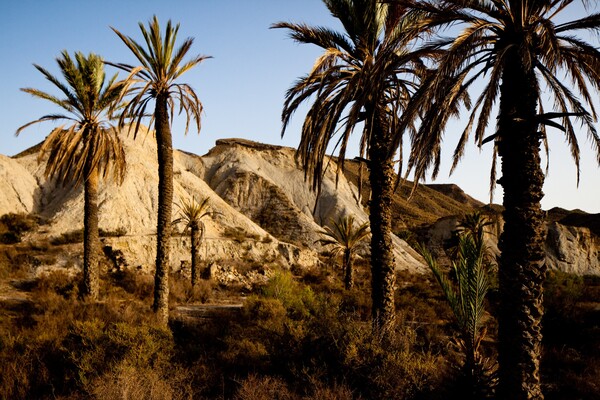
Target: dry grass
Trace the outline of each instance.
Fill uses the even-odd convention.
[[[335,270],[315,269],[308,271],[295,270],[298,276],[282,270],[272,276],[266,285],[249,296],[241,313],[220,314],[192,326],[173,320],[169,330],[156,325],[152,311],[153,277],[130,269],[102,276],[101,302],[83,302],[78,299],[80,276],[57,270],[20,285],[31,301],[0,302],[0,399],[80,399],[89,398],[206,399],[223,398],[240,399],[340,400],[357,399],[447,399],[456,394],[456,368],[460,355],[451,347],[452,331],[449,310],[437,286],[430,277],[405,273],[398,275],[399,289],[396,294],[397,325],[384,340],[371,336],[368,264],[358,262],[356,289],[344,291]],[[600,302],[600,280],[563,274],[551,276],[546,292],[545,347],[542,369],[546,399],[595,398],[599,392],[600,362],[597,306]],[[202,281],[192,290],[189,280],[174,275],[171,281],[171,304],[210,301],[240,294],[226,292],[209,281]],[[31,262],[19,257],[26,245],[0,247],[0,277],[4,283],[32,272]],[[493,355],[495,328],[492,317],[486,351]]]

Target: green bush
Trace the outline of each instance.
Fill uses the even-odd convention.
[[[311,288],[297,283],[290,272],[281,270],[276,272],[269,280],[263,290],[263,296],[279,300],[288,312],[290,316],[297,319],[306,317],[314,311],[316,303],[316,298]]]

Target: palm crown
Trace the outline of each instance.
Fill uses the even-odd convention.
[[[437,28],[459,23],[463,29],[456,38],[442,38],[427,44],[428,49],[447,49],[438,66],[438,71],[415,96],[413,104],[406,113],[408,123],[421,109],[419,102],[437,103],[425,116],[418,132],[412,137],[415,144],[409,165],[414,169],[416,179],[422,179],[430,167],[434,167],[434,178],[440,163],[439,148],[444,128],[449,116],[447,110],[453,110],[460,94],[470,89],[473,83],[485,77],[485,86],[472,105],[469,117],[454,153],[453,170],[464,153],[465,146],[473,130],[477,145],[499,138],[499,132],[486,138],[485,133],[496,103],[501,93],[500,88],[508,59],[516,56],[525,69],[535,71],[536,99],[539,109],[537,119],[541,137],[547,149],[546,125],[556,128],[564,132],[577,168],[577,178],[579,179],[579,146],[572,117],[578,119],[586,130],[600,164],[600,139],[593,124],[597,116],[588,86],[600,89],[600,51],[575,34],[584,30],[596,30],[600,28],[600,13],[594,13],[573,21],[558,23],[558,19],[573,2],[569,0],[471,1],[445,0],[441,1],[409,1],[412,8],[429,13],[429,18],[422,20],[422,28]],[[493,168],[491,183],[495,184],[495,168]],[[550,106],[545,102],[546,97],[553,101]],[[570,87],[563,76],[571,82]],[[547,108],[556,112],[545,112]],[[497,153],[494,152],[494,166]]]
[[[173,221],[174,224],[183,223],[184,225],[183,231],[190,229],[200,229],[202,237],[204,233],[204,224],[202,220],[206,217],[215,214],[210,209],[209,197],[205,198],[199,202],[194,198],[190,200],[182,199],[180,200],[181,204],[178,205],[180,217]]]
[[[147,29],[141,22],[139,26],[145,41],[146,47],[138,43],[133,39],[112,28],[140,62],[141,66],[135,67],[129,64],[108,62],[108,64],[129,72],[135,77],[134,82],[142,84],[133,87],[130,93],[134,95],[121,114],[121,123],[132,116],[136,121],[135,131],[136,133],[143,117],[151,116],[150,125],[152,125],[155,116],[147,112],[148,103],[162,94],[167,99],[172,121],[175,108],[175,101],[179,102],[179,113],[185,112],[186,118],[185,134],[189,129],[190,120],[194,122],[198,133],[200,129],[202,104],[191,86],[185,83],[177,83],[176,80],[183,74],[210,57],[197,55],[184,62],[185,58],[193,43],[193,38],[188,38],[176,49],[175,44],[180,24],[173,25],[169,19],[163,36],[160,30],[158,19],[154,16]]]
[[[127,86],[124,82],[116,82],[116,75],[106,82],[103,60],[100,56],[93,54],[86,56],[79,52],[75,52],[75,60],[64,50],[57,61],[65,82],[63,82],[39,65],[34,65],[45,77],[49,81],[63,93],[63,98],[32,88],[25,88],[21,91],[51,102],[63,109],[66,113],[49,114],[22,126],[16,131],[17,135],[26,128],[34,124],[49,121],[65,120],[67,123],[54,128],[43,143],[39,157],[50,154],[45,172],[47,176],[55,177],[64,183],[71,182],[78,184],[85,180],[90,171],[98,170],[105,177],[113,170],[113,174],[119,181],[123,181],[125,170],[125,157],[121,142],[111,122],[112,115],[118,100],[126,90]]]
[[[372,134],[375,117],[387,127],[386,136],[396,136],[388,151],[391,157],[401,143],[400,134],[394,129],[400,112],[416,87],[416,82],[424,76],[427,70],[422,60],[423,51],[409,52],[407,46],[413,37],[406,28],[412,21],[401,18],[402,13],[397,7],[370,0],[324,0],[332,15],[339,19],[346,30],[345,35],[325,27],[311,27],[303,24],[277,23],[272,28],[288,28],[292,38],[301,43],[313,44],[324,49],[324,53],[317,59],[311,71],[299,79],[287,92],[282,115],[284,133],[294,113],[302,103],[315,96],[304,122],[299,150],[299,155],[312,176],[315,187],[321,184],[324,155],[337,132],[342,132],[335,145],[339,152],[339,169],[343,168],[345,156],[351,133],[361,122],[365,123],[360,143],[360,154],[364,157],[375,139]]]
[[[349,251],[355,251],[365,240],[369,233],[369,226],[368,222],[360,224],[356,228],[354,216],[351,215],[341,218],[337,221],[332,221],[332,227],[325,227],[323,231],[321,231],[323,238],[317,241],[322,245],[327,246],[332,246],[332,252],[336,255],[348,250]]]

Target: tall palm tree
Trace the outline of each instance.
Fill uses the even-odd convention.
[[[342,265],[344,273],[344,281],[345,289],[351,289],[354,283],[353,270],[353,259],[354,255],[367,237],[369,233],[369,227],[368,222],[361,224],[357,227],[355,227],[354,215],[349,215],[332,222],[332,228],[327,226],[320,232],[324,237],[317,241],[324,246],[331,246],[331,251],[333,256],[342,255]]]
[[[60,92],[63,98],[37,89],[27,88],[20,89],[38,98],[50,101],[63,110],[64,114],[49,114],[22,126],[16,131],[16,135],[29,126],[40,122],[65,120],[67,123],[54,128],[44,142],[40,150],[38,162],[48,155],[45,171],[46,177],[55,178],[64,185],[69,184],[79,185],[84,182],[84,229],[83,296],[93,300],[97,299],[99,291],[98,253],[99,243],[97,194],[99,178],[106,178],[111,174],[119,184],[123,181],[126,169],[125,154],[119,137],[111,122],[111,115],[127,86],[124,82],[116,82],[116,75],[106,82],[103,59],[94,53],[87,56],[76,51],[74,61],[65,50],[57,60],[64,82],[39,65],[33,64]]]
[[[179,103],[179,113],[184,112],[186,117],[185,134],[189,129],[190,120],[195,122],[197,131],[200,132],[202,105],[194,90],[188,84],[176,82],[183,74],[199,64],[208,57],[197,55],[184,62],[185,58],[193,43],[193,38],[187,38],[179,47],[175,48],[179,24],[172,26],[170,19],[162,36],[158,20],[155,15],[146,28],[141,22],[139,26],[145,41],[145,46],[139,44],[133,39],[112,28],[119,37],[131,51],[141,65],[137,67],[121,63],[108,63],[116,67],[129,72],[133,75],[132,80],[137,84],[132,89],[133,96],[123,110],[121,123],[131,117],[136,122],[131,126],[136,135],[140,127],[141,120],[147,116],[147,108],[154,100],[154,110],[150,120],[150,127],[154,124],[157,147],[159,184],[158,191],[157,247],[153,309],[163,324],[168,323],[169,264],[173,193],[173,162],[171,124],[176,104]]]
[[[288,29],[292,38],[301,43],[314,44],[324,50],[309,73],[298,80],[287,92],[282,115],[284,133],[293,114],[303,102],[313,101],[304,121],[298,153],[308,175],[312,176],[314,189],[320,186],[324,170],[325,153],[334,142],[339,155],[338,172],[342,169],[351,133],[356,129],[362,129],[360,144],[361,157],[368,158],[369,179],[372,192],[370,206],[372,289],[372,316],[374,329],[381,332],[390,327],[394,318],[395,264],[391,232],[391,206],[394,183],[394,157],[401,144],[401,133],[396,128],[398,116],[419,80],[426,72],[420,52],[407,52],[407,45],[412,38],[404,32],[409,21],[403,19],[402,9],[392,5],[381,4],[378,0],[323,0],[331,14],[342,23],[345,32],[338,32],[325,27],[312,27],[302,24],[280,22],[271,27]]]
[[[587,13],[582,18],[562,23],[562,17],[570,7],[581,3],[568,0],[474,0],[412,1],[398,0],[403,4],[429,16],[422,25],[423,30],[453,26],[458,35],[429,42],[425,47],[448,50],[438,63],[438,73],[413,97],[414,103],[404,112],[408,119],[417,113],[421,102],[434,103],[436,112],[424,114],[420,130],[413,136],[413,149],[409,162],[417,179],[422,179],[432,166],[436,173],[440,160],[439,151],[445,124],[458,94],[470,89],[474,82],[484,81],[483,89],[474,103],[466,125],[454,154],[454,168],[460,159],[473,128],[476,143],[480,145],[492,141],[494,145],[494,161],[492,165],[492,189],[495,182],[497,155],[501,160],[501,177],[498,181],[504,189],[504,230],[500,238],[499,283],[502,295],[499,319],[500,398],[533,399],[543,398],[540,385],[539,364],[541,345],[542,287],[546,271],[544,248],[544,214],[540,206],[544,176],[541,166],[541,143],[548,149],[546,126],[551,126],[564,132],[579,173],[579,147],[573,119],[578,120],[587,134],[600,162],[600,139],[593,125],[596,115],[589,88],[600,89],[600,51],[576,33],[600,29],[600,13]],[[496,133],[484,138],[487,125],[495,109],[494,104],[499,99]],[[545,104],[550,98],[554,104]]]
[[[205,227],[203,219],[214,214],[210,209],[209,198],[207,197],[198,203],[193,197],[192,200],[180,199],[179,211],[180,217],[173,221],[174,224],[180,223],[184,223],[184,232],[189,229],[191,238],[191,280],[192,288],[197,283],[199,276],[200,255],[199,250],[205,234]]]

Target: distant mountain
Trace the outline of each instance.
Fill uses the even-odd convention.
[[[393,211],[394,218],[393,223],[393,232],[398,232],[416,227],[425,224],[431,224],[443,217],[463,214],[482,206],[482,203],[467,195],[457,186],[452,184],[434,185],[419,185],[413,193],[413,182],[404,181],[394,194]],[[364,162],[353,160],[346,160],[344,172],[349,181],[358,186],[359,170],[362,162],[363,172],[363,181],[362,202],[365,207],[369,198],[370,188],[368,180],[368,171]]]

